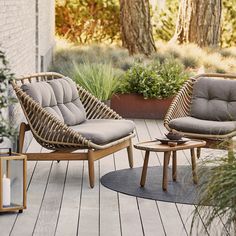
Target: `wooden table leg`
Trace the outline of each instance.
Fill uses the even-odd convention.
[[[173,181],[176,181],[177,177],[177,158],[176,160],[177,156],[177,152],[175,151],[173,151],[172,156],[172,177]]]
[[[151,152],[147,151],[145,152],[145,156],[142,172],[141,179],[140,183],[141,187],[144,187],[146,179],[148,165],[149,157],[149,153]]]
[[[163,178],[162,187],[164,191],[167,191],[168,179],[168,165],[171,153],[170,151],[166,151],[168,152],[164,152],[164,158],[163,173]]]
[[[189,150],[191,151],[191,156],[192,170],[193,180],[194,184],[197,184],[198,183],[198,179],[196,171],[196,158],[194,150],[194,148]]]

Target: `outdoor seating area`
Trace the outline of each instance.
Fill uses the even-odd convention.
[[[19,153],[25,154],[28,160],[27,175],[27,183],[24,183],[24,192],[27,184],[27,207],[24,193],[24,205],[19,210],[28,209],[22,214],[12,214],[0,218],[0,224],[8,225],[4,229],[7,233],[15,235],[27,234],[42,235],[94,235],[98,234],[105,235],[113,231],[117,235],[130,235],[135,225],[135,235],[156,235],[156,231],[162,235],[189,235],[195,231],[204,235],[212,235],[223,230],[227,235],[228,229],[222,217],[218,217],[217,227],[213,227],[211,233],[205,226],[204,220],[197,224],[191,225],[193,217],[198,213],[200,220],[202,212],[194,210],[201,200],[199,189],[204,181],[204,175],[198,176],[198,164],[212,155],[216,157],[218,151],[212,150],[210,144],[215,141],[220,142],[226,141],[231,144],[226,146],[227,150],[233,151],[233,137],[235,133],[235,126],[228,133],[223,129],[225,124],[234,124],[234,92],[235,83],[232,79],[234,75],[204,74],[189,79],[176,96],[171,105],[164,120],[124,119],[110,108],[83,88],[76,84],[69,78],[55,72],[47,72],[19,78],[12,81],[12,85],[26,117],[27,123],[21,123],[19,137]],[[30,131],[34,135],[29,146],[25,147],[25,134]],[[224,93],[217,91],[223,81],[228,85],[224,87]],[[188,122],[184,125],[186,119],[198,119],[198,123]],[[211,122],[215,124],[213,132],[210,125],[203,125]],[[206,166],[204,171],[210,173],[211,166]],[[24,230],[21,226],[23,221],[27,221]],[[219,154],[223,157],[228,152],[224,151]],[[88,224],[97,225],[92,229]],[[3,207],[4,212],[8,209]]]
[[[130,196],[107,189],[100,182],[100,178],[109,172],[128,168],[128,162],[126,150],[122,150],[95,162],[95,185],[92,190],[88,183],[88,161],[62,161],[58,164],[57,161],[29,161],[27,169],[28,176],[27,181],[27,209],[21,214],[9,214],[0,216],[0,225],[2,235],[31,235],[77,235],[112,235],[133,235],[177,235],[175,236],[189,235],[192,216],[194,205],[190,205],[151,200],[137,197]],[[136,136],[133,141],[135,143],[147,140],[153,140],[166,132],[162,120],[146,120],[141,119],[134,120],[136,127]],[[183,165],[187,166],[191,166],[190,152],[188,151],[178,151],[177,161],[179,167]],[[158,153],[150,152],[149,166],[163,166],[163,153]],[[47,153],[50,151],[40,146],[34,138],[28,147],[27,152],[40,153]],[[134,168],[142,167],[144,158],[144,152],[134,149]],[[210,232],[203,233],[200,235],[216,235],[215,233],[222,229],[224,220],[219,218]],[[223,155],[221,151],[206,149],[202,149],[202,156]],[[139,186],[141,175],[136,181]],[[198,227],[204,226],[201,221]],[[196,232],[196,227],[192,232]],[[170,178],[169,183],[173,182]],[[182,177],[178,174],[178,178]],[[155,175],[155,179],[159,178]]]
[[[236,1],[218,0],[78,0],[16,1],[0,0],[0,236],[191,236],[236,236],[236,32]]]
[[[26,117],[28,124],[22,123],[19,136],[19,152],[23,153],[24,140],[25,132],[31,131],[36,140],[44,147],[54,151],[48,154],[34,153],[27,153],[27,160],[88,160],[89,176],[90,187],[94,188],[94,161],[113,153],[121,149],[127,148],[130,168],[133,166],[132,146],[131,138],[134,137],[134,122],[122,119],[119,115],[87,91],[81,87],[76,85],[70,78],[67,78],[60,74],[54,73],[41,73],[26,77],[22,77],[15,80],[12,84]],[[72,152],[83,149],[83,152]]]

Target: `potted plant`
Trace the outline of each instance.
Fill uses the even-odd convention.
[[[116,94],[112,98],[111,107],[124,117],[139,118],[146,118],[163,119],[175,95],[181,87],[184,82],[188,77],[188,75],[184,70],[184,66],[175,59],[169,58],[161,62],[157,60],[147,65],[136,63],[127,71],[121,81],[120,86]]]
[[[0,50],[0,143],[4,142],[4,138],[10,138],[15,137],[16,133],[16,131],[9,123],[8,115],[7,112],[7,108],[16,101],[15,100],[14,98],[8,95],[8,90],[10,81],[13,79],[13,75],[8,67],[8,63],[5,57],[5,53],[4,52]]]
[[[108,105],[110,104],[110,100],[113,94],[116,90],[119,84],[118,76],[119,77],[121,72],[118,70],[113,68],[111,64],[95,63],[88,63],[84,62],[86,63],[80,64],[72,63],[74,64],[74,68],[72,71],[71,76],[73,80],[92,94],[99,99],[104,102]]]
[[[200,166],[199,175],[203,177],[199,187],[199,202],[195,209],[193,219],[192,218],[191,231],[192,231],[194,224],[198,223],[202,220],[204,224],[207,229],[214,227],[214,223],[218,220],[223,219],[224,223],[224,227],[222,229],[221,235],[236,235],[236,160],[233,154],[229,152],[228,157],[224,157],[217,160],[207,161],[203,162],[202,166]],[[211,167],[206,170],[206,164],[211,164]]]

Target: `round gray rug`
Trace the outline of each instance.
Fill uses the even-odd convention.
[[[129,195],[144,198],[162,201],[179,203],[188,204],[198,204],[198,185],[193,184],[192,177],[191,166],[177,166],[177,181],[175,182],[172,181],[172,171],[170,167],[168,173],[169,174],[168,189],[165,193],[162,189],[162,167],[158,167],[148,167],[148,169],[145,187],[140,187],[140,180],[141,176],[142,168],[124,169],[116,171],[111,172],[101,177],[101,183],[106,187],[112,190]]]

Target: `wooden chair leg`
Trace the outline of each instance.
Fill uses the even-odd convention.
[[[130,144],[127,148],[128,158],[130,168],[133,168],[133,149],[131,140],[130,139]]]
[[[193,147],[191,150],[190,148],[191,156],[192,170],[193,180],[194,184],[197,184],[198,183],[198,179],[196,171],[196,159],[194,149]]]
[[[199,160],[201,153],[201,148],[197,148],[197,157]]]
[[[88,153],[88,165],[89,179],[90,187],[93,188],[94,186],[94,181],[95,177],[94,172],[94,160],[93,153],[95,153],[91,150],[89,150]]]
[[[25,132],[27,131],[27,126],[23,121],[20,125],[19,138],[18,148],[18,152],[21,153],[23,152],[23,148],[25,136]]]

